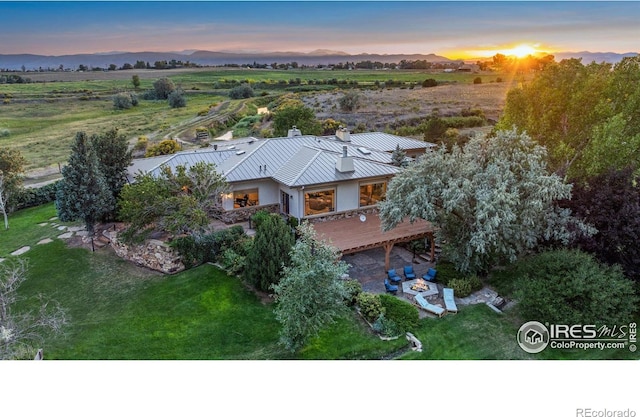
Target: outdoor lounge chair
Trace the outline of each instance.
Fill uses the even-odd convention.
[[[385,287],[387,292],[395,295],[396,294],[398,290],[398,286],[396,285],[392,285],[387,278],[386,280],[385,278]]]
[[[420,307],[430,313],[434,314],[438,317],[442,317],[445,313],[445,309],[436,305],[431,304],[425,300],[422,294],[417,294],[414,298]]]
[[[447,312],[454,313],[454,314],[458,312],[457,306],[454,299],[454,290],[451,288],[443,288],[443,297],[445,305]]]
[[[435,269],[431,268],[429,268],[427,272],[422,278],[428,281],[432,281],[431,282],[435,281],[435,279],[437,272]]]
[[[406,280],[412,280],[416,278],[416,275],[414,271],[413,266],[409,265],[410,266],[404,266],[404,273]]]
[[[391,269],[389,270],[388,271],[388,279],[392,282],[394,283],[401,282],[401,277],[396,273],[395,269]]]

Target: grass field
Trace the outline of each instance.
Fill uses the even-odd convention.
[[[484,83],[494,82],[499,75],[494,74],[440,73],[404,70],[383,71],[363,70],[266,70],[221,68],[217,69],[153,70],[86,73],[35,73],[29,75],[35,82],[27,84],[3,84],[0,94],[0,146],[19,149],[28,161],[27,170],[31,172],[55,168],[67,160],[72,140],[79,130],[89,134],[100,133],[115,127],[133,141],[142,134],[157,139],[174,132],[182,123],[188,123],[212,104],[226,100],[230,86],[242,82],[254,83],[258,95],[263,93],[274,95],[301,90],[334,91],[355,82],[362,86],[371,86],[377,81],[383,83],[391,80],[419,85],[426,77],[454,85],[472,85],[474,78],[480,76]],[[172,110],[165,101],[152,101],[140,100],[139,106],[126,110],[115,110],[111,98],[116,92],[133,91],[132,74],[140,74],[141,82],[139,93],[152,88],[153,82],[165,74],[187,93],[187,107]],[[397,106],[397,115],[413,111],[417,104],[413,102],[412,107]],[[384,105],[385,109],[394,103],[387,100]],[[332,81],[333,84],[315,85]],[[401,90],[394,87],[391,92]]]
[[[34,307],[30,300],[40,292],[57,301],[67,310],[70,323],[65,336],[45,341],[46,357],[53,359],[321,359],[376,359],[391,357],[406,351],[407,341],[402,337],[394,341],[382,341],[352,312],[346,314],[309,341],[301,351],[294,355],[282,349],[278,342],[278,324],[273,313],[273,303],[265,304],[239,280],[208,264],[170,277],[135,266],[116,257],[109,248],[93,252],[83,248],[68,248],[61,239],[45,245],[34,245],[37,240],[55,235],[54,229],[43,228],[37,224],[50,219],[56,212],[50,204],[14,213],[10,218],[10,229],[0,231],[0,256],[26,244],[33,248],[22,256],[29,264],[28,278],[18,292],[25,300],[20,308]],[[527,355],[516,344],[516,332],[521,323],[513,311],[499,316],[484,305],[462,307],[457,315],[449,315],[441,319],[423,319],[414,334],[423,342],[424,352],[408,352],[400,358],[410,359],[638,359],[638,355],[625,350],[591,351],[564,351],[548,349],[537,355]]]

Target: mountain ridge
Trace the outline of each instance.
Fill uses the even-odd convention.
[[[41,68],[65,68],[76,69],[81,65],[94,68],[106,68],[112,64],[120,67],[126,63],[135,64],[137,60],[147,62],[152,66],[157,61],[186,61],[205,66],[212,66],[229,64],[241,65],[257,63],[264,64],[296,62],[302,65],[329,65],[347,61],[356,62],[364,60],[377,61],[384,63],[397,63],[403,60],[425,60],[429,62],[471,62],[488,58],[452,59],[432,53],[428,54],[385,54],[369,53],[351,54],[341,51],[326,49],[317,49],[310,52],[275,51],[271,52],[240,52],[197,50],[184,50],[180,52],[156,52],[150,51],[128,52],[120,51],[58,55],[22,54],[0,54],[0,69],[11,70],[21,70],[23,66],[27,70],[37,70]],[[580,58],[584,63],[597,62],[606,62],[617,63],[625,57],[638,55],[633,52],[623,53],[579,51],[581,52],[557,52],[552,54],[558,60],[570,58]]]

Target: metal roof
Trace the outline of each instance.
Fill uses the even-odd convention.
[[[436,146],[431,143],[381,132],[369,132],[365,133],[350,134],[351,145],[352,144],[357,147],[364,147],[372,150],[376,150],[386,152],[393,152],[398,145],[404,150],[415,149],[427,149]],[[341,141],[335,135],[331,138],[340,143],[346,143]]]
[[[230,141],[225,144],[218,144],[217,149],[207,148],[158,157],[134,160],[134,164],[129,169],[130,174],[139,170],[159,174],[161,166],[169,166],[173,171],[179,164],[188,167],[200,161],[215,164],[216,168],[230,183],[268,178],[290,186],[297,186],[318,184],[356,179],[395,175],[399,169],[391,165],[391,153],[399,144],[402,149],[426,149],[433,145],[428,143],[383,133],[350,134],[351,142],[342,142],[334,136],[302,136],[265,139],[246,138]],[[337,171],[335,167],[336,160],[342,155],[344,145],[347,149],[347,154],[354,159],[355,172],[342,173]],[[371,152],[363,152],[357,148],[365,149]]]

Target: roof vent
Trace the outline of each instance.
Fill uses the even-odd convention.
[[[235,145],[232,145],[227,148],[231,150],[235,149]]]
[[[240,150],[235,153],[237,155],[241,155],[245,153],[245,150]]]
[[[371,153],[372,152],[368,149],[363,147],[359,147],[357,148],[359,152],[365,155],[370,155]]]

